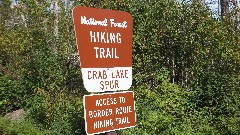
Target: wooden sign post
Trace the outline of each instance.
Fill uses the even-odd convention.
[[[126,12],[102,9],[92,8],[78,6],[73,9],[73,17],[75,32],[77,43],[84,86],[88,92],[108,92],[120,90],[128,90],[132,84],[132,31],[133,23],[132,16]],[[87,134],[92,134],[113,131],[117,129],[122,129],[135,126],[136,120],[133,92],[115,92],[117,93],[94,94],[84,96],[85,120]]]

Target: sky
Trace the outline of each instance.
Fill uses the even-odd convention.
[[[211,10],[214,14],[213,13],[213,17],[218,17],[218,4],[220,0],[205,0],[205,5],[207,5]],[[238,5],[240,8],[240,0],[237,0]],[[175,0],[178,1],[185,1],[183,0]],[[184,0],[187,1],[193,1],[191,0]]]
[[[215,17],[218,13],[218,1],[221,1],[219,0],[205,0],[205,4],[210,7],[210,8],[215,15],[214,15]],[[240,0],[236,0],[238,1],[238,5],[240,8],[240,3],[239,5],[240,1]],[[13,5],[15,5],[15,1],[17,0],[11,0],[13,1]],[[53,9],[54,8],[52,4],[50,8],[51,9]],[[182,0],[175,0],[178,1],[184,1]],[[187,0],[189,1],[191,0]]]

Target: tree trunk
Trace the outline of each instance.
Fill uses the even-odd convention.
[[[229,12],[229,0],[220,0],[221,12],[221,17],[222,17],[226,16]]]
[[[203,6],[205,4],[205,0],[193,0],[193,2],[198,3]]]
[[[54,18],[55,16],[54,23],[54,31],[55,41],[55,45],[53,47],[53,52],[56,53],[57,53],[57,47],[58,33],[58,0],[55,0],[54,5]]]
[[[234,12],[235,16],[234,19],[235,17],[235,30],[238,30],[239,22],[239,12],[237,11],[238,7],[238,5],[237,0],[232,0],[232,1],[234,8],[235,12],[234,10],[235,14]]]
[[[67,10],[70,0],[65,0],[65,10],[67,13]]]

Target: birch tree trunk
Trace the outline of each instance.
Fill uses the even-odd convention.
[[[25,27],[27,27],[26,19],[25,18],[24,14],[21,14],[21,17],[23,21]]]
[[[58,33],[58,0],[55,0],[54,5],[54,18],[55,16],[54,23],[54,31],[55,41],[55,45],[53,47],[53,52],[56,53],[57,51],[57,47]]]

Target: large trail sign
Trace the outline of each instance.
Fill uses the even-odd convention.
[[[84,98],[84,107],[85,127],[85,131],[89,134],[93,134],[112,131],[119,129],[134,127],[136,124],[135,104],[134,101],[134,93],[131,91],[128,91],[124,92],[118,92],[112,93],[85,95]]]
[[[73,9],[74,26],[77,42],[81,65],[84,86],[88,92],[101,92],[108,91],[127,90],[131,87],[132,83],[132,30],[133,24],[132,17],[129,13],[120,11],[116,11],[103,9],[91,8],[78,6]]]

